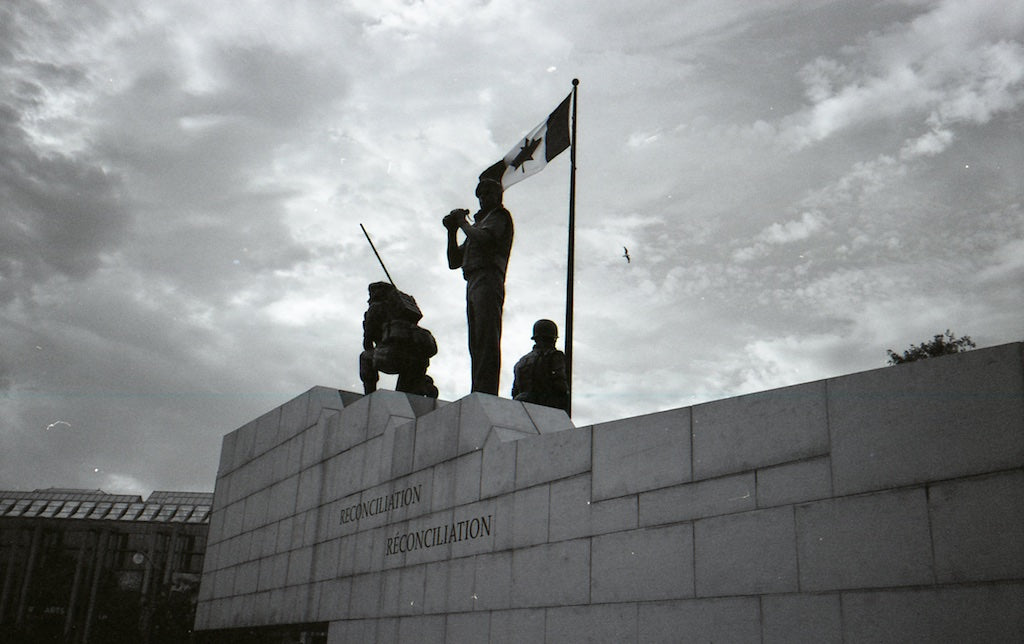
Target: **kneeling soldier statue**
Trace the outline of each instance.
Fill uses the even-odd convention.
[[[514,382],[511,395],[514,399],[566,410],[568,403],[568,390],[565,354],[555,348],[555,342],[558,336],[557,324],[549,320],[543,319],[534,323],[532,340],[536,341],[533,350],[521,358],[514,367]]]
[[[438,390],[426,372],[429,365],[429,359],[437,353],[436,342],[430,331],[416,325],[423,316],[413,297],[400,291],[392,284],[385,282],[376,282],[369,285],[368,309],[364,315],[363,351],[359,359],[359,370],[365,393],[369,394],[376,390],[380,372],[398,375],[396,391],[438,398]]]

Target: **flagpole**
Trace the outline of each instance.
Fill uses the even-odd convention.
[[[576,159],[576,123],[579,79],[572,79],[573,90],[570,145],[570,178],[568,234],[567,282],[566,291],[565,352],[566,360],[567,392],[566,411],[571,418],[572,410],[573,370],[573,311],[574,283],[575,189]]]

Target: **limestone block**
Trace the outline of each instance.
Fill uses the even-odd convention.
[[[217,474],[218,478],[222,477],[234,469],[235,465],[235,455],[236,443],[238,436],[237,430],[227,434],[222,438],[219,462]]]
[[[475,573],[475,558],[471,557],[464,557],[448,561],[448,574],[446,612],[468,612],[474,610],[476,601],[474,597],[475,591],[474,587]]]
[[[513,607],[557,606],[587,603],[589,593],[590,541],[585,539],[576,540],[537,546],[513,551],[512,567],[513,571],[512,602]]]
[[[753,469],[828,453],[828,440],[825,381],[820,381],[708,403],[693,407],[693,477],[699,479]]]
[[[512,431],[503,433],[510,441],[519,436],[533,435],[538,433],[533,421],[521,402],[509,400],[487,394],[474,393],[460,400],[462,410],[460,419],[457,448],[458,454],[464,454],[482,448],[491,432],[501,429]]]
[[[391,461],[391,478],[409,475],[413,470],[413,466],[416,426],[414,421],[407,421],[396,426],[390,434],[391,439],[385,441],[385,452],[389,449],[390,443]]]
[[[300,433],[316,422],[319,416],[310,420],[309,408],[311,395],[311,389],[292,399],[279,407],[280,415],[277,442],[286,440]]]
[[[379,616],[382,585],[382,573],[376,572],[372,573],[357,575],[351,578],[351,589],[349,615],[354,618],[367,618]]]
[[[424,615],[424,616],[404,617],[398,620],[398,629],[397,638],[392,640],[382,639],[377,640],[383,642],[393,641],[402,642],[414,642],[426,644],[445,644],[445,615]]]
[[[448,572],[448,560],[425,564],[424,597],[424,612],[430,614],[445,612],[447,606]]]
[[[337,428],[325,437],[326,450],[327,454],[332,454],[347,450],[367,440],[367,436],[371,403],[371,397],[366,396],[348,405],[340,412]]]
[[[454,462],[455,466],[454,505],[461,505],[478,501],[480,497],[480,488],[482,457],[482,450],[458,457]]]
[[[334,578],[322,582],[317,613],[314,621],[326,621],[340,619],[346,617],[351,596],[351,578]]]
[[[488,642],[490,627],[490,615],[486,613],[460,613],[447,616],[445,635],[442,641],[449,642]]]
[[[680,643],[681,635],[685,633],[685,641],[700,642],[759,642],[761,636],[759,598],[754,597],[710,599],[643,603],[638,606],[638,641],[646,644],[663,642],[667,644]]]
[[[254,420],[234,431],[235,437],[232,465],[230,469],[235,470],[251,460],[254,456],[255,432],[256,425],[258,421]]]
[[[642,526],[670,523],[754,509],[756,505],[755,484],[755,473],[742,474],[684,484],[639,494],[639,521]]]
[[[318,464],[305,469],[297,476],[290,477],[287,481],[293,481],[292,485],[278,490],[276,495],[272,489],[272,504],[277,504],[289,514],[293,512],[300,512],[311,509],[321,504],[320,494],[322,490],[324,465]],[[284,487],[280,483],[277,488]]]
[[[512,568],[512,551],[504,551],[496,553],[479,555],[475,557],[475,580],[473,590],[473,606],[475,610],[483,611],[507,609],[511,606]]]
[[[280,427],[282,407],[278,407],[264,414],[255,420],[255,425],[254,430],[252,456],[257,457],[276,446],[278,442],[278,435]]]
[[[589,471],[591,467],[591,443],[592,431],[590,427],[582,429],[547,433],[518,442],[518,451],[515,465],[516,487],[520,489]],[[531,410],[536,406],[528,405]],[[563,414],[560,410],[553,410]]]
[[[1021,620],[1021,608],[1024,604],[1024,583],[930,589],[843,593],[844,642],[904,643],[909,642],[1020,642],[1024,633]]]
[[[282,444],[279,448],[284,451],[285,456],[274,460],[273,465],[272,480],[279,481],[297,473],[302,469],[301,465],[305,431]]]
[[[318,422],[319,418],[326,412],[339,411],[343,409],[353,402],[360,399],[363,395],[350,392],[343,392],[336,389],[320,386],[315,386],[305,393],[308,397],[307,414],[303,427],[308,427]],[[349,402],[345,402],[344,398],[348,398]]]
[[[443,528],[452,524],[452,512],[448,510],[409,521],[405,529],[392,531],[387,533],[389,537],[398,538],[407,533],[419,533],[422,538],[423,547],[415,547],[409,552],[405,553],[405,565],[412,565],[439,561],[450,557],[452,552],[452,543],[448,542],[438,544],[437,541],[444,541],[443,533],[435,528]],[[400,560],[401,552],[391,555],[384,554],[387,560],[394,558]],[[392,552],[396,549],[393,543]]]
[[[355,557],[357,536],[353,535],[336,539],[338,546],[338,573],[339,577],[348,577],[355,573]]]
[[[547,609],[546,641],[564,644],[592,642],[637,642],[637,629],[638,609],[636,604],[606,604],[602,605],[574,606]]]
[[[367,435],[368,439],[380,435],[397,426],[415,420],[416,416],[410,403],[409,394],[388,390],[379,390],[368,396],[370,404]]]
[[[517,441],[507,442],[499,440],[495,435],[488,438],[482,451],[482,459],[480,489],[481,498],[486,498],[510,492],[515,488],[515,482],[517,471],[517,446],[521,443]]]
[[[592,488],[594,500],[599,500],[631,494],[676,484],[691,480],[690,437],[690,410],[684,408],[593,426],[593,475]]]
[[[1021,343],[1017,343],[921,361],[829,380],[829,419],[831,434],[833,475],[836,494],[844,495],[936,480],[949,479],[1017,467],[1024,461],[1024,378],[1021,366]]]
[[[692,597],[694,586],[694,557],[693,532],[690,523],[660,528],[648,528],[614,533],[592,538],[592,566],[590,590],[590,601],[594,603],[629,602]]]
[[[212,511],[210,515],[210,520],[207,538],[207,550],[208,554],[213,545],[221,542],[224,538],[224,533],[226,526],[226,509],[220,508]]]
[[[324,472],[325,480],[323,502],[329,502],[348,497],[364,489],[362,485],[365,456],[364,448],[360,446],[340,453],[324,462]]]
[[[819,457],[763,469],[757,472],[757,497],[758,507],[765,507],[796,503],[831,497],[832,493],[830,460],[826,457]]]
[[[269,557],[263,558],[258,562],[259,568],[258,572],[257,587],[257,591],[267,591],[277,587],[283,587],[287,572],[286,568],[287,564],[287,558],[285,558],[285,568],[280,577],[277,577],[278,572],[276,569],[277,562],[281,555],[272,555]]]
[[[558,432],[575,428],[575,426],[564,410],[545,406],[523,402],[523,408],[529,416],[538,433],[544,434]]]
[[[416,420],[415,450],[413,470],[415,471],[453,458],[457,455],[458,443],[459,419],[464,400],[443,407]]]
[[[455,492],[455,460],[449,460],[422,471],[432,472],[431,503],[432,509],[436,511],[453,508],[454,504]]]
[[[259,561],[250,561],[237,566],[235,570],[234,587],[233,594],[238,595],[256,592],[257,588],[259,569]]]
[[[591,501],[590,475],[583,475],[552,483],[549,519],[549,538],[551,542],[632,529],[638,527],[637,495],[633,495],[601,501]]]
[[[518,548],[548,542],[548,522],[550,495],[549,485],[542,485],[513,493],[513,515],[502,524],[502,528],[512,532],[512,548]]]
[[[305,584],[312,582],[313,547],[305,547],[293,550],[289,554],[288,575],[286,585]]]
[[[534,644],[545,641],[545,630],[546,610],[542,608],[526,609],[498,611],[491,612],[491,621],[489,643],[494,644]]]
[[[333,453],[325,448],[325,443],[329,432],[333,433],[333,429],[339,422],[339,417],[334,415],[323,415],[319,421],[302,432],[303,440],[303,449],[301,458],[300,469],[304,469],[319,463]]]
[[[237,567],[232,567],[219,570],[213,580],[214,588],[214,596],[218,598],[223,598],[233,596],[234,592],[234,583]]]
[[[832,499],[796,506],[797,539],[799,562],[800,590],[808,591],[930,584],[934,582],[926,496],[923,487],[870,495]]]
[[[426,565],[417,565],[415,566],[408,566],[399,570],[398,612],[402,615],[413,615],[424,614],[424,594]]]
[[[269,489],[264,489],[247,497],[245,500],[242,531],[247,532],[251,531],[267,523],[267,518],[270,498]]]
[[[928,498],[938,582],[943,583],[1024,578],[1024,471],[1018,470],[985,477],[944,482],[930,486]]]
[[[339,541],[334,540],[314,545],[313,550],[312,579],[315,581],[321,581],[334,578],[338,576],[339,561]]]
[[[741,513],[700,520],[694,523],[696,589],[698,597],[705,597],[792,592],[798,589],[795,531],[792,506]]]
[[[362,483],[363,489],[380,484],[390,479],[392,452],[384,452],[384,436],[378,436],[367,441],[359,446],[364,455],[364,461]]]
[[[456,558],[494,551],[495,533],[499,526],[496,518],[495,501],[488,500],[455,508],[452,512],[452,526],[450,530],[457,531],[458,537],[452,544],[452,556]]]

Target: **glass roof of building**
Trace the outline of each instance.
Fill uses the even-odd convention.
[[[79,519],[157,522],[166,523],[208,523],[213,499],[213,493],[185,492],[154,492],[144,502],[141,496],[108,494],[99,490],[51,489],[26,492],[0,490],[0,518],[40,518],[58,520]]]

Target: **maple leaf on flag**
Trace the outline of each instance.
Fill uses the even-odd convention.
[[[572,95],[570,93],[546,119],[522,138],[519,143],[500,160],[481,173],[480,179],[488,178],[499,182],[504,189],[542,170],[550,160],[570,146],[570,110]]]

